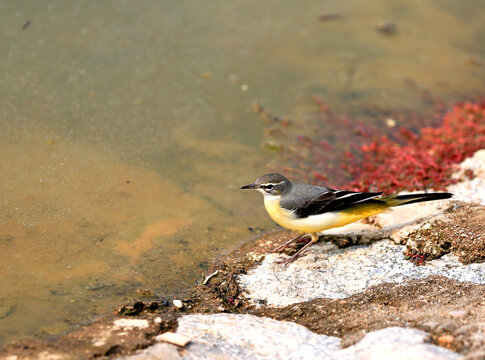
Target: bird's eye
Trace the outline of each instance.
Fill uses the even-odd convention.
[[[271,184],[270,184],[266,186],[266,189],[270,190],[273,189],[274,186]]]

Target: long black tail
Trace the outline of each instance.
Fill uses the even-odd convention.
[[[392,196],[388,197],[382,198],[386,204],[392,207],[397,206],[405,205],[415,203],[429,201],[438,200],[451,198],[454,195],[451,193],[421,193],[419,194],[412,194]]]

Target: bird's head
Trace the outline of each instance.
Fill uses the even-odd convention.
[[[275,173],[266,174],[258,178],[254,183],[243,186],[241,189],[254,189],[260,191],[263,195],[280,196],[286,192],[291,188],[291,182],[287,178],[282,175]]]

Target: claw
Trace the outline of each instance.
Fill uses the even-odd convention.
[[[307,236],[304,234],[302,234],[280,245],[271,251],[273,253],[277,252],[281,253],[282,252],[292,243],[299,240],[305,236]]]
[[[303,255],[303,254],[307,249],[309,247],[315,243],[318,242],[319,239],[318,235],[312,233],[311,236],[311,241],[294,254],[290,257],[290,258],[278,261],[275,263],[282,264],[288,264],[294,261]]]

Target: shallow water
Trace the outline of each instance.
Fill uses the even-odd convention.
[[[140,297],[146,288],[161,296],[177,293],[201,278],[210,259],[252,235],[248,228],[270,229],[274,227],[265,214],[259,196],[237,190],[263,172],[271,155],[261,150],[262,127],[250,104],[256,100],[276,113],[300,119],[305,110],[298,96],[317,94],[336,110],[359,114],[363,107],[426,109],[429,104],[420,97],[423,90],[450,102],[482,91],[485,78],[485,9],[480,1],[372,1],[264,1],[186,3],[178,1],[35,2],[1,1],[0,6],[0,41],[3,50],[0,61],[0,245],[2,285],[0,289],[0,343],[5,344],[20,338],[60,333],[127,300]],[[395,21],[399,32],[392,37],[375,32],[375,24],[385,20]],[[342,16],[330,21],[318,21],[320,15],[336,13]]]

